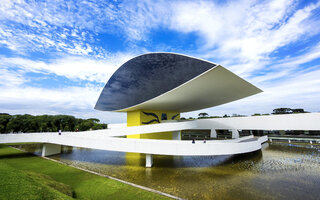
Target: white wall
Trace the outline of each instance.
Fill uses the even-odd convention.
[[[205,143],[198,141],[194,144],[190,141],[165,140],[145,139],[130,139],[124,138],[104,137],[102,133],[100,137],[92,137],[92,134],[80,135],[77,133],[64,133],[61,135],[49,133],[30,133],[28,134],[4,134],[0,135],[0,143],[29,142],[49,143],[63,145],[96,149],[116,151],[164,155],[179,155],[184,156],[191,155],[195,156],[214,155],[224,155],[244,153],[255,151],[261,149],[261,143],[267,140],[266,136],[252,140],[252,136],[238,139],[223,141],[208,141]]]
[[[300,114],[292,114],[274,115],[260,116],[240,117],[220,118],[216,118],[196,120],[198,125],[196,129],[212,129],[210,128],[219,129],[227,129],[250,130],[320,130],[320,113],[302,113]]]

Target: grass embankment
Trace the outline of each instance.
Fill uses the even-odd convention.
[[[74,168],[29,154],[9,147],[5,145],[0,145],[0,199],[74,199],[72,198],[81,199],[168,199],[166,197],[150,192],[113,180],[102,177]]]

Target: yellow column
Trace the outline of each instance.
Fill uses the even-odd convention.
[[[179,112],[169,111],[165,111],[145,110],[135,110],[137,111],[133,111],[127,112],[127,127],[133,126],[137,126],[149,124],[154,124],[161,123],[166,117],[167,119],[168,120],[179,120],[180,118],[180,114]],[[172,132],[162,132],[160,133],[142,134],[132,135],[128,135],[127,138],[131,138],[152,139],[172,139]]]
[[[141,121],[141,111],[139,110],[135,110],[137,111],[133,111],[127,112],[127,127],[134,126],[140,126],[142,122]],[[127,138],[140,138],[140,134],[136,134],[138,135],[128,135]]]

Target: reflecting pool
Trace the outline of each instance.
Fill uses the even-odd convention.
[[[145,168],[145,156],[140,154],[115,152],[71,147],[63,147],[63,151],[61,155],[49,156],[52,158],[71,165],[87,169],[122,179],[134,183],[152,188],[187,199],[320,199],[320,145],[277,143],[271,143],[269,144],[264,144],[263,150],[243,155],[229,156],[184,157],[176,156],[154,156],[154,166],[151,168]],[[23,149],[40,154],[41,144],[34,145],[23,145]]]

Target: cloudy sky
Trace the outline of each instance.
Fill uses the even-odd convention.
[[[126,114],[96,111],[93,108],[100,93],[105,84],[116,69],[130,58],[148,52],[175,52],[197,57],[220,64],[262,89],[264,93],[224,105],[181,115],[196,117],[199,112],[206,112],[211,115],[269,113],[275,108],[280,107],[303,108],[308,111],[320,112],[320,1],[305,1],[283,0],[250,1],[246,0],[234,1],[191,1],[161,0],[157,1],[139,0],[109,1],[29,0],[0,0],[0,111],[12,114],[68,114],[83,118],[96,117],[107,123],[125,122]]]

